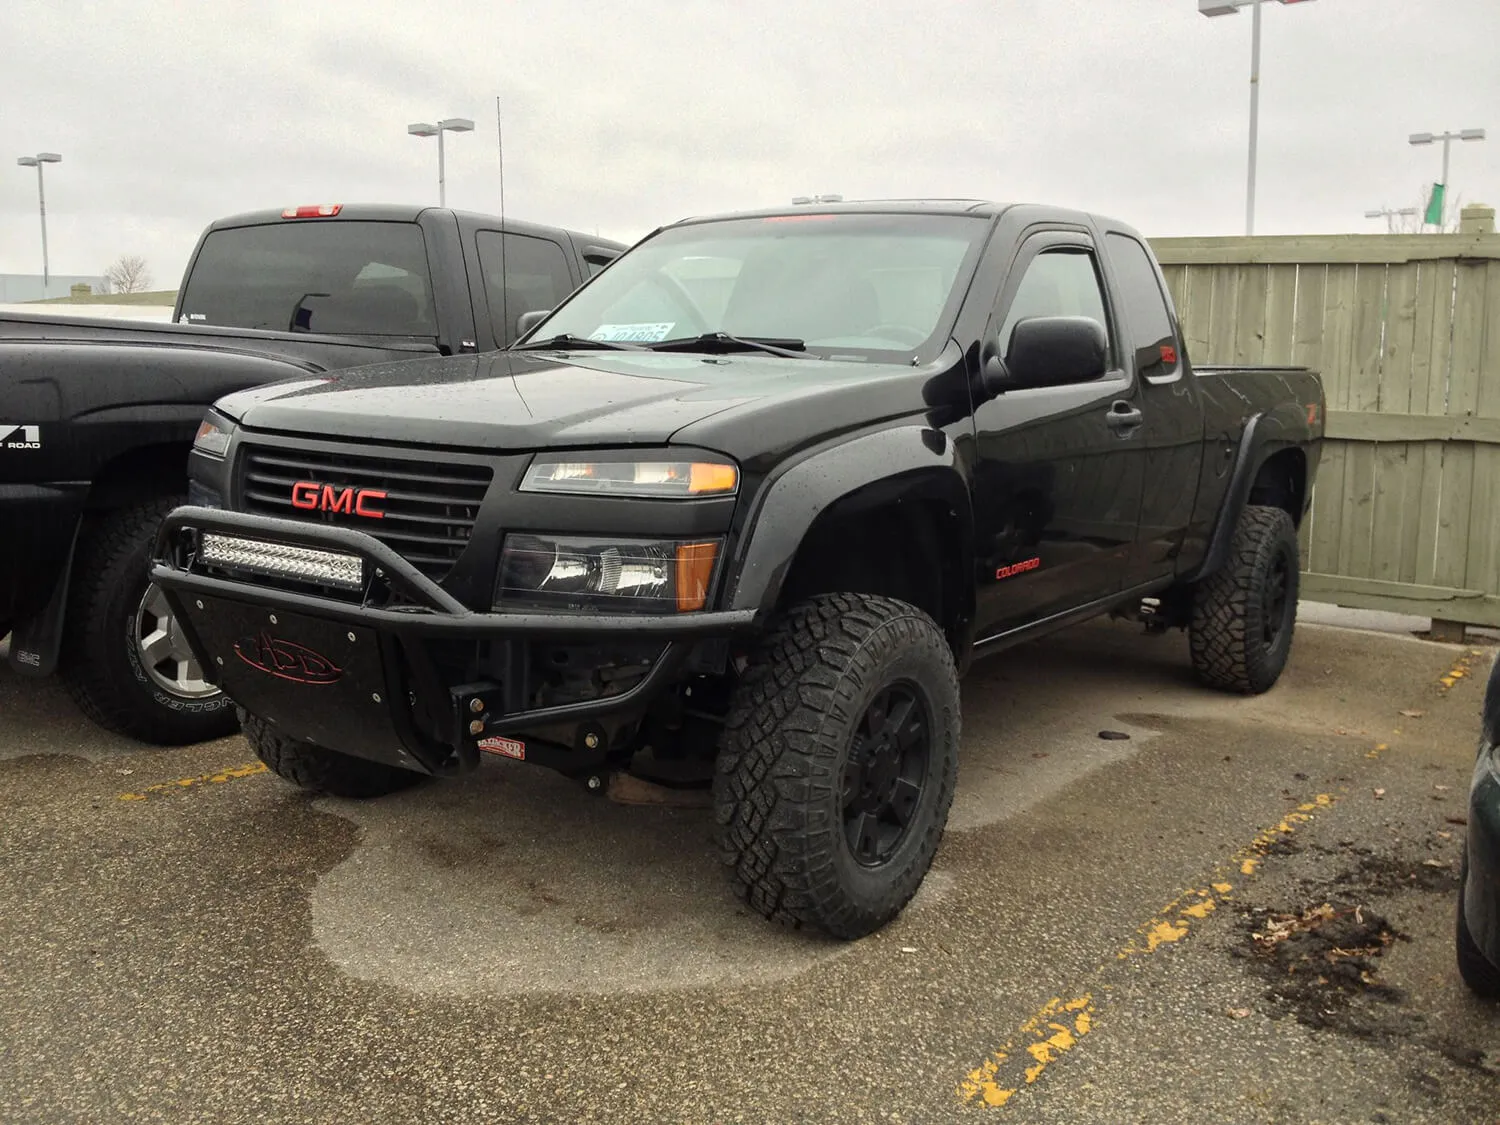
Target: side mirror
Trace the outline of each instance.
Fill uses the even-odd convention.
[[[524,336],[549,316],[551,310],[538,310],[524,313],[518,318],[517,325],[518,338]]]
[[[1108,360],[1108,338],[1104,327],[1091,317],[1037,317],[1020,320],[1014,327],[1004,359],[992,355],[983,368],[986,387],[992,394],[1023,388],[1067,385],[1091,381],[1105,374]]]

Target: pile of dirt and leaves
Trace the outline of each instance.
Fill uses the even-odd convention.
[[[1247,916],[1251,942],[1245,953],[1270,985],[1267,996],[1290,1010],[1300,1022],[1312,1027],[1359,1031],[1359,1021],[1351,1027],[1347,1017],[1350,998],[1357,996],[1393,1003],[1402,1000],[1401,992],[1379,980],[1378,960],[1394,942],[1406,939],[1384,916],[1361,904],[1335,900],[1318,903],[1292,913],[1253,908]]]

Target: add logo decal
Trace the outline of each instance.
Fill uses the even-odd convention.
[[[0,448],[19,450],[41,449],[41,427],[37,425],[15,424],[0,423]]]
[[[340,679],[343,670],[326,657],[307,647],[263,633],[242,638],[234,644],[234,652],[246,664],[270,675],[292,682],[310,685],[324,685],[333,683]]]
[[[496,736],[490,736],[479,740],[478,744],[479,750],[518,760],[525,760],[525,746],[523,742]]]
[[[1006,566],[1002,566],[996,570],[996,580],[1009,578],[1019,574],[1038,569],[1042,563],[1038,556]]]
[[[381,505],[387,496],[387,491],[374,489],[336,488],[331,485],[308,481],[298,481],[293,484],[291,491],[291,501],[294,508],[313,511],[319,510],[379,519],[384,518],[385,514]]]

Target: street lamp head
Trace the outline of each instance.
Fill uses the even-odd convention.
[[[32,167],[37,166],[39,162],[36,156],[24,156],[17,159],[17,164],[21,166]]]
[[[1418,133],[1410,135],[1409,140],[1410,144],[1415,146],[1420,145],[1427,145],[1435,143],[1436,138],[1431,132],[1425,133]]]
[[[47,152],[38,153],[36,158],[38,162],[47,163],[54,163],[61,162],[62,158],[60,154]]]
[[[407,131],[410,135],[422,137],[429,137],[437,135],[439,131],[438,126],[428,123],[419,123],[408,124]]]
[[[443,130],[458,132],[464,132],[473,131],[475,127],[474,120],[462,118],[450,118],[438,121],[438,127]]]
[[[1465,129],[1460,132],[1459,136],[1462,141],[1483,141],[1486,135],[1484,129]]]
[[[1200,14],[1211,17],[1235,14],[1242,8],[1257,2],[1259,0],[1198,0]],[[1283,5],[1309,2],[1309,0],[1277,0]]]
[[[1364,216],[1368,219],[1376,219],[1385,217],[1386,212],[1381,210],[1367,210]]]

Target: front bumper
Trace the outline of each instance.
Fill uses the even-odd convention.
[[[164,590],[205,673],[246,709],[291,735],[339,751],[433,774],[453,774],[478,764],[481,740],[519,733],[573,728],[570,741],[527,740],[525,758],[575,774],[596,768],[611,750],[608,720],[641,713],[659,689],[682,676],[702,642],[722,642],[755,628],[755,611],[705,612],[668,616],[484,612],[469,609],[389,547],[358,530],[192,506],[175,509],[161,526],[150,577]],[[341,593],[283,579],[259,578],[205,565],[199,549],[205,532],[356,556],[364,563],[362,588]],[[540,640],[564,646],[629,646],[642,655],[641,673],[590,698],[537,707],[538,672],[531,648]]]
[[[1477,945],[1491,963],[1500,967],[1500,782],[1483,759],[1485,755],[1500,752],[1486,747],[1476,768],[1469,796],[1468,826],[1466,838],[1466,879],[1463,892],[1463,902],[1467,926]]]

